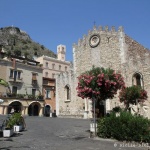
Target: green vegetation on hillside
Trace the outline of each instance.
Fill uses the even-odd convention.
[[[26,56],[28,52],[28,58],[33,58],[31,57],[36,56],[38,57],[44,55],[56,58],[56,54],[42,45],[33,41],[28,34],[16,27],[6,27],[4,28],[0,28],[0,46],[1,44],[6,52],[6,53],[10,53],[15,55]]]

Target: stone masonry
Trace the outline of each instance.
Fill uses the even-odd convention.
[[[78,43],[73,45],[73,65],[70,69],[70,72],[61,74],[57,77],[56,86],[57,87],[56,92],[56,105],[57,115],[62,116],[75,116],[79,117],[83,116],[85,111],[87,112],[87,118],[91,117],[91,106],[90,101],[84,100],[78,97],[76,92],[77,82],[78,84],[77,78],[80,74],[92,68],[93,64],[96,67],[101,67],[114,69],[116,71],[121,72],[125,80],[126,86],[136,85],[135,80],[139,80],[141,87],[145,89],[148,93],[148,97],[150,97],[150,51],[130,37],[125,34],[122,27],[121,27],[116,31],[114,26],[109,30],[108,26],[104,27],[98,27],[94,26],[93,29],[88,32],[88,35],[84,35],[82,39],[79,39]],[[109,100],[108,104],[105,103],[105,114],[109,106],[109,110],[116,106],[122,106],[119,101],[117,94],[113,100]],[[146,110],[145,110],[146,117],[150,118],[150,113],[149,109],[150,105],[150,98],[145,102]],[[96,46],[90,46],[90,40],[95,36],[100,39]],[[70,97],[69,101],[65,99],[65,86],[68,85],[70,93]],[[143,106],[140,106],[141,112],[143,111]],[[64,90],[59,90],[63,88]]]

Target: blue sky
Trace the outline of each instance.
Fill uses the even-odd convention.
[[[83,37],[83,35],[88,33],[88,29],[89,30],[93,28],[94,21],[96,22],[96,26],[104,26],[108,25],[110,27],[115,26],[117,30],[119,26],[123,26],[125,33],[146,47],[150,49],[150,0],[0,0],[0,28],[2,27],[13,26],[18,27],[22,30],[27,32],[34,41],[39,43],[56,53],[56,49],[57,45],[62,44],[66,45],[67,49],[66,59],[70,61],[72,60],[72,47],[73,43],[77,43],[78,39]]]

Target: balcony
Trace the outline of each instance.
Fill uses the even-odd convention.
[[[38,84],[37,80],[32,80],[32,85],[34,86],[38,86]]]
[[[14,99],[29,100],[34,100],[39,101],[40,100],[44,100],[44,96],[42,95],[37,95],[27,94],[23,94],[9,93],[0,92],[0,98],[9,99]]]
[[[20,84],[23,83],[23,79],[21,78],[17,78],[9,77],[9,82],[12,83]]]

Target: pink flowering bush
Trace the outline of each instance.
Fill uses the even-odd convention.
[[[124,88],[120,91],[119,96],[120,102],[124,102],[124,103],[126,107],[126,109],[128,109],[130,104],[136,104],[138,102],[143,102],[148,98],[147,93],[145,90],[138,86],[132,86]]]
[[[125,85],[124,80],[120,73],[118,73],[111,69],[110,68],[106,69],[97,67],[98,68],[93,67],[92,69],[86,72],[85,72],[78,77],[78,85],[76,89],[77,91],[78,96],[82,98],[83,99],[85,98],[92,99],[92,97],[96,98],[99,101],[109,99],[107,98],[112,99],[119,89],[126,86]]]

